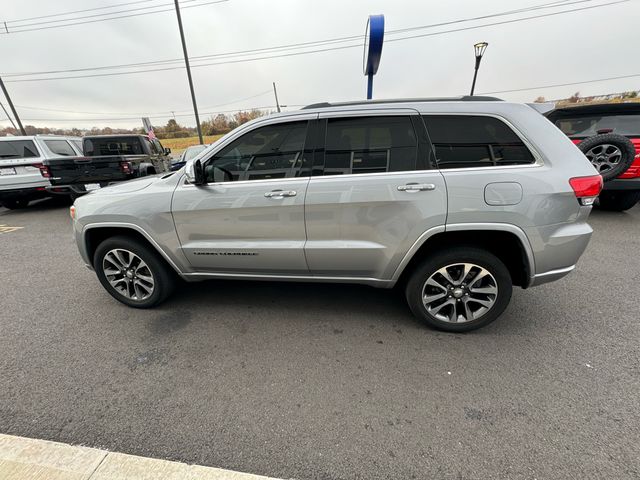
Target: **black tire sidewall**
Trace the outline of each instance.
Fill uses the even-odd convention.
[[[605,191],[601,193],[598,199],[598,205],[600,209],[621,212],[629,209],[635,206],[640,200],[640,191],[630,190],[632,191]]]
[[[474,330],[492,322],[501,315],[509,304],[512,292],[512,280],[508,270],[502,261],[488,251],[471,247],[457,247],[451,249],[447,249],[436,252],[415,269],[407,283],[405,294],[410,308],[414,315],[435,329],[452,332],[462,332]],[[492,308],[484,315],[478,319],[467,323],[454,323],[444,322],[431,315],[426,309],[422,301],[422,288],[426,280],[437,270],[447,265],[464,262],[473,263],[487,269],[494,277],[498,285],[498,296]]]
[[[149,308],[157,305],[166,299],[173,289],[174,283],[174,276],[159,255],[148,246],[137,240],[126,237],[113,237],[102,242],[97,248],[94,255],[93,264],[96,274],[100,282],[110,295],[122,303],[131,307],[140,308]],[[120,248],[128,250],[139,256],[147,265],[150,269],[154,277],[155,284],[154,291],[150,297],[141,301],[134,300],[125,297],[112,287],[106,278],[102,266],[104,256],[111,250],[116,248]]]
[[[614,145],[619,148],[622,153],[622,158],[618,165],[610,170],[605,172],[600,173],[604,181],[607,181],[615,178],[626,172],[633,162],[636,154],[635,148],[632,142],[627,138],[618,134],[611,133],[609,134],[601,134],[586,138],[578,144],[578,148],[585,154],[590,150],[601,144],[609,144]]]

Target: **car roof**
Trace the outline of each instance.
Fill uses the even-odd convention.
[[[378,106],[390,104],[397,104],[433,102],[473,102],[496,101],[503,101],[500,99],[495,97],[483,96],[460,96],[456,97],[445,97],[423,98],[378,99],[372,100],[341,102],[321,102],[308,105],[302,108],[302,110],[337,107],[350,106],[368,106],[373,105]]]
[[[53,140],[81,140],[81,137],[72,136],[52,135],[44,135],[36,134],[38,135],[16,136],[6,136],[0,137],[0,141],[19,140],[32,140],[36,139]]]

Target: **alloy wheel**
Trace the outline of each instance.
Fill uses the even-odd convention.
[[[125,249],[112,249],[105,254],[103,258],[103,271],[106,278],[109,283],[115,290],[126,298],[139,301],[147,299],[153,294],[155,287],[155,282],[153,274],[147,264],[137,254]]]
[[[441,268],[431,275],[424,284],[422,290],[422,300],[427,312],[438,320],[450,323],[464,323],[476,320],[486,314],[495,304],[498,294],[498,285],[496,279],[487,269],[472,263],[454,263]]]
[[[622,152],[617,146],[609,144],[602,144],[594,147],[585,153],[586,156],[600,174],[612,169],[617,165],[618,165],[622,158]]]

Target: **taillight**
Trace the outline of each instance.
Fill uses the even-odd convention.
[[[603,178],[599,175],[592,175],[594,176],[577,177],[571,178],[569,182],[580,204],[586,206],[592,205],[599,194],[602,190],[603,186]]]
[[[44,178],[51,178],[51,173],[49,167],[44,165],[44,164],[39,163],[37,164],[33,164],[32,166],[39,169],[39,170],[41,174]]]
[[[70,209],[70,216],[74,221],[76,217],[76,208],[75,206],[71,206]]]
[[[120,168],[123,173],[127,174],[131,174],[133,171],[131,163],[127,161],[121,161],[120,164]]]

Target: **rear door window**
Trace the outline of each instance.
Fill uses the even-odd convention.
[[[328,119],[325,148],[324,175],[379,173],[395,171],[408,171],[415,170],[417,158],[417,141],[415,132],[409,116],[377,116],[367,117]]]
[[[434,147],[437,161],[439,168],[474,168],[488,166],[497,166],[531,164],[535,162],[535,158],[519,136],[507,125],[497,118],[485,116],[457,115],[425,115],[423,117],[432,143]]]
[[[48,149],[53,153],[57,155],[64,156],[76,156],[76,153],[71,146],[66,140],[43,140]]]
[[[13,159],[32,158],[39,157],[38,151],[33,141],[31,140],[10,140],[6,141],[0,141],[0,160],[7,159]]]

